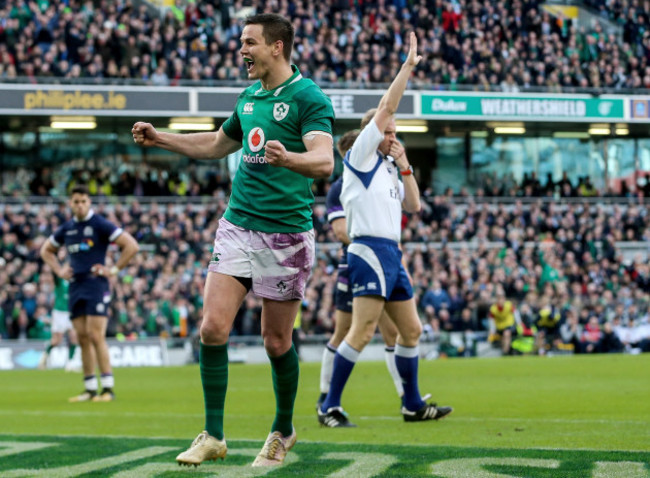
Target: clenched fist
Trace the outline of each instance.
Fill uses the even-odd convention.
[[[133,139],[136,144],[147,147],[154,146],[156,143],[158,137],[158,133],[154,127],[149,123],[140,122],[136,122],[133,127],[132,130]]]
[[[269,140],[265,145],[265,161],[273,166],[285,166],[287,162],[287,151],[283,144],[279,141],[275,140]]]

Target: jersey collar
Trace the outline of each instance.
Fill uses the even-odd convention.
[[[76,222],[85,222],[92,218],[94,214],[94,210],[92,209],[90,209],[87,215],[80,221],[75,217],[77,216],[73,216],[73,221]]]
[[[271,94],[276,97],[280,95],[284,88],[302,79],[302,76],[298,69],[296,65],[292,64],[291,68],[293,72],[292,76],[283,83],[277,87],[273,90],[266,90],[261,86],[255,93],[255,95],[259,95],[265,93]]]

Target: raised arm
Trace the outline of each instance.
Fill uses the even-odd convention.
[[[236,151],[241,148],[241,143],[227,136],[221,127],[216,133],[212,132],[181,134],[176,133],[158,132],[150,123],[136,122],[132,129],[133,138],[135,143],[146,147],[157,147],[181,154],[188,157],[198,159],[220,159]]]
[[[410,44],[409,53],[399,72],[382,98],[379,104],[378,109],[374,117],[375,122],[379,130],[383,133],[385,130],[392,116],[396,113],[400,101],[406,88],[409,79],[414,68],[420,61],[422,57],[417,54],[417,38],[414,32],[410,32]]]
[[[265,146],[265,159],[270,165],[284,167],[304,176],[311,178],[324,178],[328,177],[332,174],[334,166],[333,145],[333,140],[329,134],[310,133],[302,138],[307,151],[303,153],[288,152],[282,143],[276,140],[268,141]]]

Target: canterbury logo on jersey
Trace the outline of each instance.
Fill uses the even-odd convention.
[[[245,103],[243,109],[243,114],[251,114],[253,113],[254,103],[252,102],[248,102],[250,103]]]

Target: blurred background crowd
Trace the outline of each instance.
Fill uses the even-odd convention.
[[[621,89],[650,87],[650,21],[650,5],[644,1],[586,1],[598,14],[590,26],[576,26],[570,18],[549,13],[538,0],[424,0],[334,1],[330,2],[277,0],[249,2],[243,0],[177,1],[161,17],[149,3],[132,0],[103,1],[61,0],[0,0],[0,79],[7,82],[19,77],[42,81],[47,78],[75,81],[112,80],[164,86],[187,82],[242,81],[246,74],[238,51],[242,17],[251,13],[253,2],[259,11],[279,13],[291,18],[297,34],[293,62],[308,76],[321,84],[329,82],[359,86],[391,82],[406,54],[404,42],[407,32],[415,30],[424,57],[417,70],[412,86],[431,89],[469,87],[513,92],[541,88],[558,90],[577,87]],[[621,36],[602,28],[605,20],[621,30]]]
[[[515,306],[518,325],[533,330],[532,336],[542,335],[548,342],[536,342],[524,351],[557,349],[559,344],[569,344],[574,351],[647,350],[650,337],[650,269],[645,254],[629,254],[618,246],[625,243],[650,244],[650,219],[647,206],[632,202],[622,205],[600,205],[584,202],[562,204],[540,201],[491,204],[478,198],[456,205],[449,196],[426,196],[422,213],[404,217],[403,244],[427,338],[440,341],[451,331],[478,337],[490,331],[490,308],[502,294]],[[134,336],[182,336],[192,334],[201,318],[203,283],[217,222],[226,207],[225,197],[202,204],[142,204],[136,200],[96,204],[96,211],[129,231],[141,244],[141,252],[114,282],[109,335]],[[29,203],[5,207],[0,213],[0,261],[0,336],[10,338],[46,338],[53,296],[52,274],[38,259],[38,251],[44,239],[71,214],[64,203],[37,206]],[[333,296],[340,251],[326,219],[322,202],[314,207],[314,223],[318,247],[317,259],[303,304],[301,330],[304,335],[330,334],[333,329]],[[243,305],[235,323],[233,335],[259,334],[261,302],[251,295]],[[474,353],[464,344],[448,353]],[[562,329],[576,320],[571,334]]]
[[[297,34],[293,62],[321,86],[380,88],[394,77],[407,52],[403,39],[414,29],[423,58],[409,87],[426,89],[572,92],[575,87],[601,92],[650,88],[650,0],[586,0],[594,19],[579,24],[535,0],[337,0],[328,2],[283,0],[252,2],[242,0],[170,1],[165,9],[140,0],[0,0],[0,82],[86,82],[158,85],[248,85],[238,49],[243,17],[258,11],[278,12],[292,19]],[[648,264],[650,175],[645,172],[613,193],[593,185],[597,174],[539,178],[529,171],[516,179],[505,165],[500,173],[481,173],[473,182],[473,190],[449,188],[440,195],[423,183],[424,210],[403,220],[404,251],[427,341],[435,341],[446,355],[475,355],[477,342],[487,340],[506,353],[650,351],[650,272]],[[37,256],[40,246],[53,230],[71,216],[64,199],[73,184],[88,184],[98,212],[130,232],[141,244],[141,252],[114,281],[108,334],[134,338],[148,336],[181,337],[194,335],[201,320],[203,284],[217,222],[225,209],[230,189],[230,174],[191,162],[172,168],[149,162],[73,167],[81,162],[61,157],[47,166],[2,167],[1,194],[13,200],[0,202],[0,338],[48,338],[53,298],[53,275]],[[317,258],[297,325],[303,337],[327,335],[333,331],[333,297],[340,252],[326,219],[324,200],[330,181],[315,181],[314,221],[317,240]],[[259,334],[261,301],[250,295],[239,311],[232,335],[245,336]],[[513,338],[506,348],[494,321],[495,311],[512,310]]]
[[[71,168],[68,162],[57,165],[33,169],[22,167],[12,170],[3,171],[0,177],[0,193],[4,196],[22,197],[29,196],[44,198],[57,196],[64,197],[77,183],[86,185],[93,196],[108,198],[115,196],[173,198],[198,198],[211,196],[221,198],[228,194],[230,189],[230,177],[228,172],[215,171],[205,167],[198,168],[193,164],[183,168],[151,166],[145,163],[133,167],[109,168]],[[520,182],[507,172],[500,175],[495,171],[477,173],[472,188],[462,186],[455,190],[449,186],[441,190],[444,196],[460,198],[474,197],[479,198],[517,197],[529,199],[541,197],[552,198],[573,198],[616,197],[627,198],[650,197],[650,172],[640,174],[634,184],[622,181],[619,190],[596,188],[589,176],[580,176],[572,181],[565,172],[555,181],[550,173],[541,179],[533,172],[523,172]],[[315,180],[313,187],[314,196],[325,196],[330,184],[330,180]],[[424,187],[423,194],[430,197],[434,194],[431,187]]]

